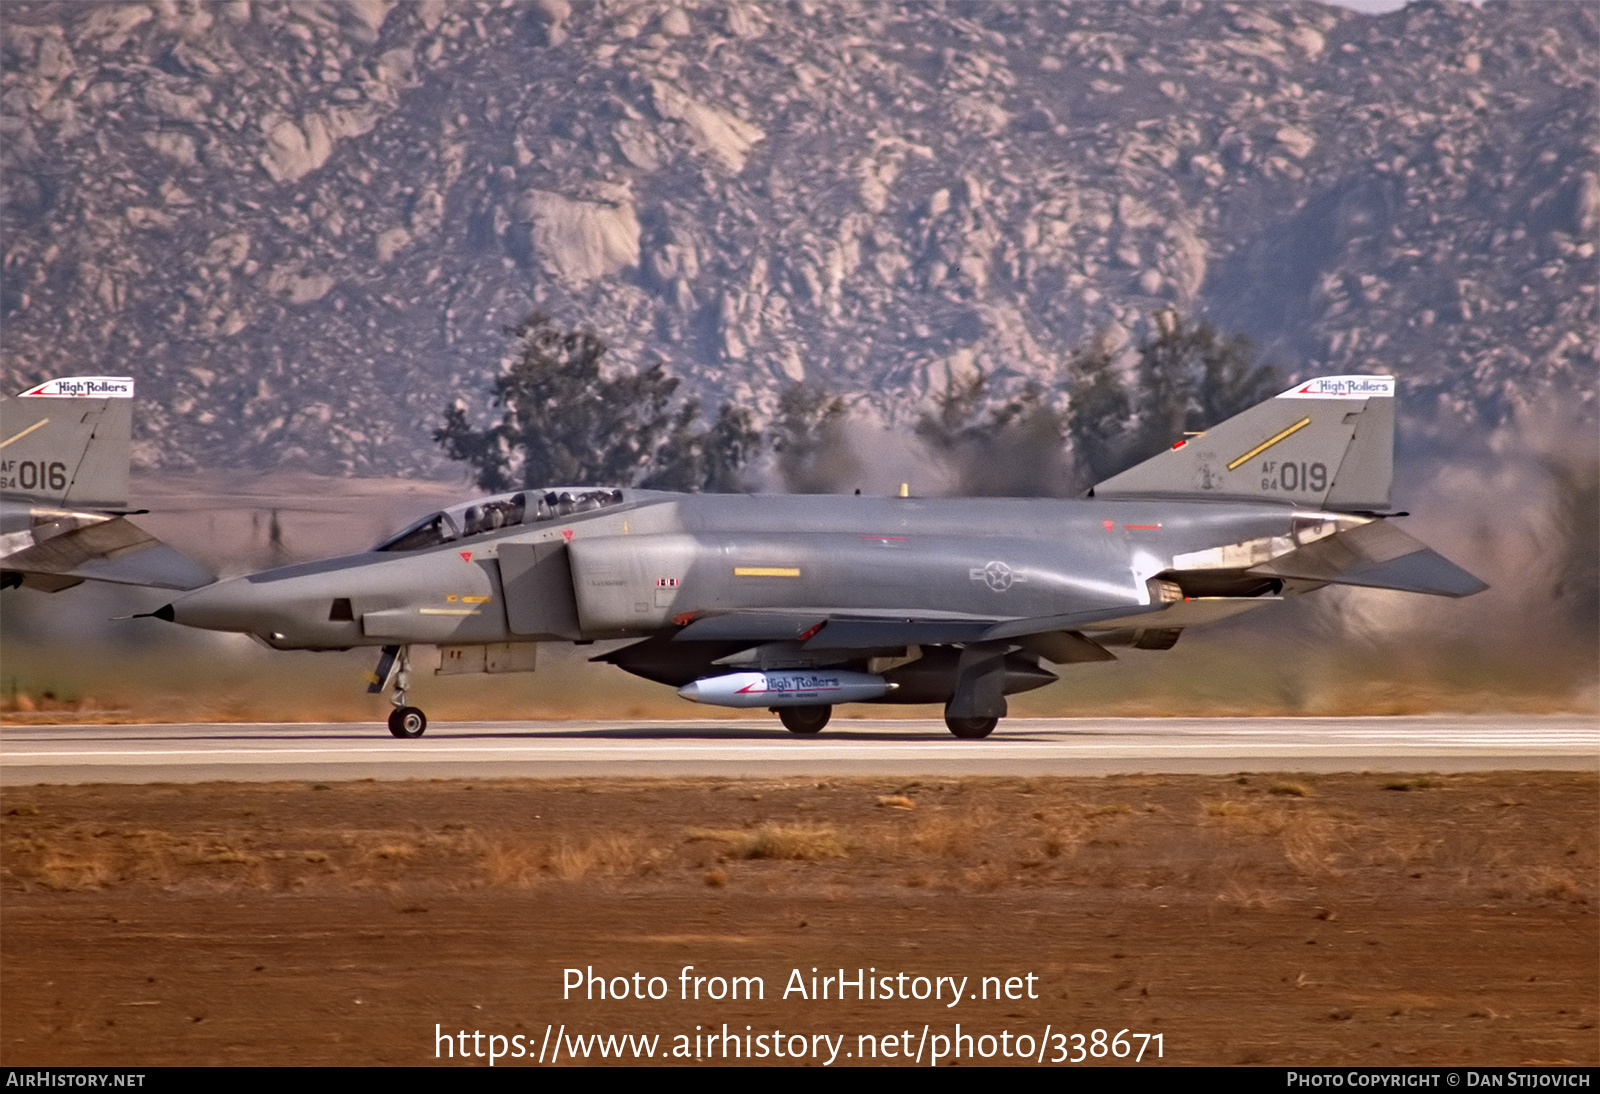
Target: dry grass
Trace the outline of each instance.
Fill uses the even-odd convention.
[[[1430,830],[1400,829],[1378,833],[1378,839],[1369,844],[1367,861],[1370,865],[1387,866],[1404,869],[1418,865],[1434,863],[1441,842]]]
[[[596,876],[610,877],[647,870],[659,857],[659,852],[650,848],[637,837],[627,834],[607,834],[580,841],[562,840],[548,856],[548,869],[557,878],[572,880]]]
[[[1337,876],[1342,873],[1342,865],[1349,846],[1349,836],[1343,824],[1336,819],[1323,814],[1302,814],[1291,817],[1278,833],[1285,858],[1301,875],[1311,877],[1324,875]]]
[[[241,865],[253,866],[260,863],[260,857],[248,851],[223,844],[214,844],[200,849],[193,860],[196,864]]]
[[[980,824],[969,814],[944,812],[919,817],[909,837],[909,844],[924,856],[951,859],[958,859],[970,855],[978,843],[981,831]]]
[[[67,892],[99,889],[104,887],[114,876],[112,868],[103,860],[73,856],[52,852],[45,855],[34,876],[40,886],[50,890]]]
[[[1577,904],[1590,904],[1595,902],[1596,890],[1595,878],[1589,872],[1545,866],[1535,866],[1527,869],[1523,874],[1525,881],[1525,893],[1538,898]]]
[[[12,841],[7,874],[51,888],[99,887],[116,880],[148,879],[170,886],[177,875],[204,877],[209,888],[243,885],[252,888],[294,887],[336,875],[342,884],[360,888],[389,883],[419,869],[458,871],[451,865],[465,861],[476,865],[462,880],[467,885],[526,887],[544,878],[568,880],[647,873],[665,854],[632,834],[610,833],[583,839],[562,839],[552,843],[510,838],[486,839],[468,829],[447,833],[420,834],[321,832],[321,846],[262,849],[240,839],[199,838],[179,839],[148,832],[131,833],[118,840],[105,841],[98,854],[64,853],[41,840]]]
[[[1577,905],[1593,905],[1600,902],[1600,884],[1592,869],[1577,864],[1567,865],[1536,864],[1498,871],[1485,884],[1488,896],[1497,901],[1520,903],[1563,903]]]
[[[510,1012],[560,983],[557,966],[757,970],[883,964],[884,954],[933,955],[956,970],[1041,973],[1041,1000],[1020,1005],[1041,1029],[1052,1013],[1165,1016],[1151,1028],[1201,1028],[1226,1063],[1241,1054],[1238,1030],[1304,1055],[1310,1029],[1345,1029],[1312,1058],[1337,1062],[1380,1041],[1400,1047],[1382,1062],[1484,1054],[1475,1008],[1517,1016],[1496,1060],[1593,1057],[1595,917],[1600,910],[1600,786],[1592,772],[1441,775],[1436,790],[1385,792],[1386,775],[929,780],[915,788],[887,779],[417,781],[399,784],[8,787],[0,817],[0,897],[6,915],[8,1052],[71,1052],[91,1035],[123,1060],[158,1036],[170,1059],[194,1059],[194,1044],[218,1044],[207,1059],[234,1061],[248,1014],[263,1024],[304,1016],[296,1044],[349,1031],[338,1052],[397,1028],[387,1059],[416,1057],[401,1003],[381,1013],[368,1009],[378,997],[439,999],[451,1013]],[[1439,1042],[1395,1013],[1411,991],[1438,994]],[[197,1000],[193,1009],[125,1009],[156,998]],[[782,1002],[737,1018],[790,1021]],[[611,1021],[638,1022],[660,1013],[643,1004]],[[1302,782],[1313,795],[1273,794],[1283,781]],[[899,795],[918,808],[879,807],[878,797]]]
[[[983,892],[1014,884],[1046,884],[1073,876],[1086,880],[1073,862],[1090,847],[1115,853],[1117,848],[1141,842],[1136,825],[1141,814],[1159,814],[1159,806],[1142,811],[1126,802],[1065,801],[1028,781],[1017,788],[1024,801],[1037,795],[1054,800],[1049,807],[1032,809],[1023,820],[1013,811],[999,810],[992,801],[961,802],[948,805],[923,803],[917,816],[856,831],[852,835],[859,853],[897,865],[913,865],[902,876],[904,885],[915,888],[938,884],[958,890]]]
[[[685,834],[688,841],[711,841],[721,844],[731,858],[812,861],[848,858],[850,853],[847,844],[832,826],[764,824],[751,830],[706,829],[692,828]]]
[[[991,863],[983,863],[976,867],[965,871],[963,877],[965,890],[977,892],[992,892],[1005,886],[1010,879],[1009,873],[997,864]]]
[[[1047,858],[1054,859],[1070,856],[1080,848],[1089,831],[1088,826],[1080,824],[1075,825],[1070,822],[1062,821],[1048,828],[1041,837],[1041,848]]]
[[[1406,791],[1438,788],[1444,785],[1440,779],[1432,777],[1422,776],[1418,777],[1391,780],[1384,783],[1384,789],[1395,791]]]
[[[363,861],[374,863],[399,863],[412,861],[418,856],[419,850],[414,844],[409,843],[387,842],[367,850],[362,854]]]
[[[1261,815],[1261,803],[1245,801],[1238,799],[1228,798],[1201,801],[1201,810],[1205,817],[1242,825],[1250,821],[1252,828]]]
[[[1223,885],[1214,902],[1217,907],[1239,911],[1275,911],[1284,905],[1284,896],[1276,887],[1259,883],[1253,884],[1240,880],[1231,880]]]
[[[544,859],[537,849],[525,842],[507,839],[478,839],[475,847],[484,879],[492,886],[526,888],[536,880],[543,869]]]
[[[750,793],[707,794],[739,783],[438,784],[413,792],[437,803],[406,828],[338,824],[344,802],[392,793],[384,787],[233,788],[221,811],[249,827],[201,811],[153,824],[145,807],[122,810],[138,824],[81,820],[108,815],[98,800],[74,814],[63,808],[72,790],[11,791],[4,810],[0,887],[86,892],[130,886],[192,891],[413,890],[419,884],[440,884],[453,891],[601,881],[669,884],[679,874],[715,889],[731,882],[777,893],[795,882],[791,863],[829,863],[836,884],[849,887],[891,877],[899,887],[984,892],[1007,888],[1126,888],[1186,893],[1233,908],[1261,907],[1255,892],[1293,884],[1301,892],[1367,877],[1380,887],[1423,883],[1478,894],[1486,901],[1595,905],[1600,855],[1593,832],[1567,824],[1553,841],[1551,817],[1527,804],[1545,797],[1531,785],[1477,787],[1472,776],[1351,777],[1253,778],[1150,781],[957,780],[868,788],[852,780],[743,784]],[[1427,795],[1384,793],[1384,786],[1427,783]],[[180,806],[191,790],[114,792],[162,794]]]
[[[1222,830],[1231,841],[1241,843],[1265,840],[1276,844],[1288,864],[1300,875],[1310,877],[1339,875],[1357,837],[1357,827],[1348,820],[1329,811],[1301,805],[1295,801],[1226,798],[1201,801],[1202,815],[1209,826]],[[1267,792],[1280,798],[1297,798],[1308,792],[1298,784],[1275,783]],[[1286,785],[1296,788],[1286,794],[1278,788]]]

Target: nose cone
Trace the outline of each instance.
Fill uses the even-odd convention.
[[[257,587],[244,578],[235,578],[214,583],[179,598],[156,613],[156,617],[194,628],[258,634],[266,639],[275,625],[267,616],[274,614]]]
[[[221,581],[178,598],[154,615],[193,628],[250,634],[276,649],[342,649],[363,643],[359,616],[351,611],[349,596],[339,571],[332,577],[320,570],[301,573],[282,570]]]

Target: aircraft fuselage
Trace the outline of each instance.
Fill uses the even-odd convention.
[[[1149,605],[1151,580],[1174,566],[1175,558],[1228,544],[1279,541],[1285,551],[1294,546],[1296,530],[1351,520],[1347,516],[1301,512],[1286,506],[1145,500],[938,499],[819,496],[687,495],[627,490],[624,502],[606,509],[466,536],[412,550],[380,550],[237,577],[190,593],[171,605],[173,621],[193,627],[250,633],[277,649],[331,649],[416,643],[444,645],[649,637],[710,614],[816,612],[948,623],[961,635],[960,625]],[[1206,589],[1207,595],[1269,592],[1267,580],[1242,577],[1234,589]],[[1219,579],[1243,567],[1217,567]]]

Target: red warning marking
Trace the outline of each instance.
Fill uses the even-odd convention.
[[[1114,530],[1115,522],[1109,519],[1104,519],[1101,523],[1107,532],[1110,532]]]
[[[1162,526],[1159,523],[1155,524],[1124,524],[1123,527],[1126,530],[1160,530]]]
[[[573,530],[569,528],[565,528],[561,530],[564,540],[570,543],[573,537]]]
[[[470,562],[472,557],[472,551],[460,551],[459,553],[463,560]]]
[[[1189,442],[1185,439],[1180,439],[1171,446],[1173,450],[1179,449],[1185,446]]]
[[[698,617],[698,612],[692,612],[683,613],[673,617],[672,622],[678,626],[686,626]]]
[[[806,642],[817,634],[823,627],[826,621],[826,619],[814,625],[798,636],[797,641],[802,642]]]

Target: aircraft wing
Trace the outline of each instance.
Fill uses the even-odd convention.
[[[20,574],[22,583],[52,590],[67,587],[87,579],[122,584],[189,590],[213,583],[216,575],[120,516],[73,529],[5,556],[0,565],[7,574]]]
[[[979,640],[998,620],[958,616],[909,617],[905,614],[877,614],[854,610],[824,608],[813,611],[760,612],[750,611],[703,616],[692,621],[674,635],[674,641],[759,642],[798,641],[807,649],[867,649],[898,645],[962,643]]]
[[[846,609],[819,609],[811,611],[750,611],[701,616],[689,622],[672,637],[675,642],[799,642],[806,650],[854,650],[916,645],[943,645],[1006,642],[1016,643],[1042,635],[1141,628],[1174,629],[1216,621],[1277,600],[1273,597],[1234,598],[1212,597],[1146,605],[1124,605],[1052,616],[1010,619],[931,615],[878,614]],[[1080,648],[1076,659],[1101,659]]]

